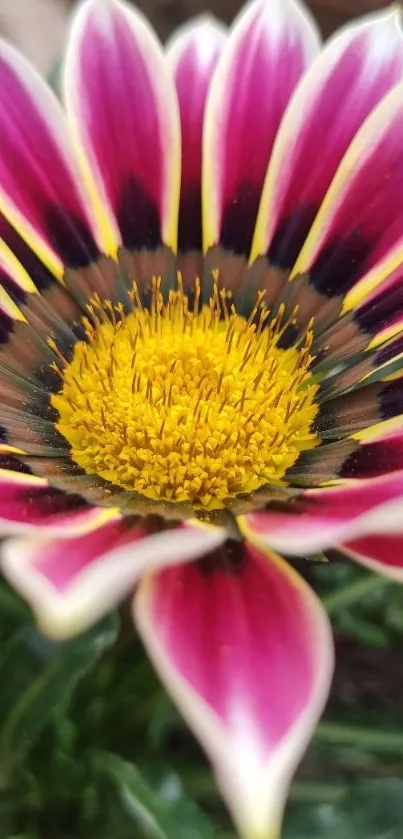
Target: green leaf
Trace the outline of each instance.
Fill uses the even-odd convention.
[[[92,667],[97,660],[115,641],[118,629],[117,615],[111,615],[87,633],[64,644],[53,644],[29,628],[23,630],[12,640],[0,666],[0,682],[8,687],[10,697],[14,696],[14,701],[9,704],[8,713],[1,715],[4,722],[0,735],[0,785],[7,785],[10,772],[37,738],[46,724],[66,706],[78,682]],[[23,688],[20,681],[26,676]]]
[[[389,644],[389,639],[387,631],[382,627],[376,625],[376,624],[364,619],[361,615],[355,615],[353,611],[349,611],[346,609],[339,612],[337,616],[337,628],[345,635],[357,638],[360,641],[369,646],[381,647],[387,647]]]
[[[342,802],[342,806],[351,825],[353,839],[401,839],[403,832],[403,780],[390,778],[370,781],[360,784],[345,796]]]
[[[168,776],[157,794],[135,767],[117,756],[106,752],[97,752],[93,754],[92,764],[96,773],[108,778],[115,788],[126,813],[130,816],[147,839],[214,839],[213,827],[205,815],[201,813],[196,804],[185,797],[178,778],[173,774]]]
[[[0,580],[0,612],[1,616],[0,633],[6,637],[16,628],[28,623],[32,623],[32,619],[30,611],[28,607],[24,602],[4,580]]]
[[[368,781],[353,786],[350,791],[345,793],[337,804],[321,804],[314,808],[296,808],[287,818],[284,839],[401,839],[403,832],[403,780],[391,778]]]
[[[392,630],[400,636],[403,632],[403,591],[402,587],[396,585],[390,589],[385,611],[385,622],[388,628]]]

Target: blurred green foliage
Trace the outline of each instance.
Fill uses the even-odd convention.
[[[234,839],[234,834],[205,758],[161,688],[132,629],[126,608],[108,617],[88,633],[66,644],[53,644],[36,633],[27,608],[3,582],[0,586],[0,839]],[[336,554],[331,564],[305,564],[305,575],[322,597],[331,615],[336,637],[338,666],[328,710],[292,785],[286,815],[283,839],[399,839],[403,836],[403,669],[400,664],[403,634],[403,588],[339,561]]]

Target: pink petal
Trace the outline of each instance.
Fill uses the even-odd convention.
[[[129,248],[155,248],[163,241],[175,248],[177,233],[177,218],[180,182],[180,127],[177,99],[173,82],[160,45],[144,17],[117,0],[87,0],[76,15],[66,61],[65,76],[65,96],[73,133],[78,145],[87,183],[95,184],[104,204],[95,208],[103,226],[111,230],[111,249],[121,242]]]
[[[352,436],[362,441],[359,447],[349,455],[343,463],[338,473],[341,478],[364,479],[372,478],[403,470],[403,447],[402,418],[399,414],[397,417],[380,423],[371,428],[365,429]],[[397,431],[392,427],[397,425]]]
[[[340,545],[340,549],[352,559],[380,574],[398,582],[403,582],[403,535],[391,536],[386,533],[381,535],[377,535],[365,536],[347,543]]]
[[[403,86],[401,82],[373,111],[355,137],[344,158],[327,193],[304,246],[293,269],[293,275],[310,273],[310,281],[316,291],[327,296],[347,294],[344,309],[349,309],[363,301],[368,293],[401,263],[403,256],[403,212],[400,198],[403,181],[403,159],[401,152],[403,137]]]
[[[264,839],[278,836],[288,786],[327,698],[332,672],[332,639],[327,619],[315,595],[290,567],[274,554],[264,555],[253,546],[243,548],[239,543],[235,555],[224,549],[198,563],[165,569],[142,582],[135,603],[136,622],[148,651],[162,679],[188,723],[200,740],[215,768],[218,781],[242,837]]]
[[[0,469],[0,536],[4,537],[13,534],[37,533],[45,528],[47,535],[78,535],[94,529],[110,519],[116,518],[116,511],[90,507],[76,495],[70,495],[49,486],[47,480],[22,472],[17,472],[6,469]]]
[[[219,242],[225,247],[238,253],[248,255],[265,175],[275,139],[285,108],[298,81],[319,50],[319,40],[313,23],[307,11],[291,0],[255,0],[242,11],[234,26],[217,68],[207,105],[204,142],[203,205],[204,249]]]
[[[307,490],[298,497],[284,505],[284,511],[278,510],[252,513],[239,520],[242,531],[279,551],[293,555],[303,555],[312,553],[368,535],[403,534],[403,470],[392,474],[369,480],[345,482],[343,485],[316,490]]]
[[[379,102],[403,76],[403,41],[398,14],[397,10],[371,15],[348,26],[333,38],[313,64],[293,97],[279,131],[264,190],[254,242],[252,258],[266,252],[271,263],[286,269],[292,268],[319,207],[340,162],[349,145],[362,123]]]
[[[121,600],[133,588],[143,572],[175,563],[189,561],[217,547],[225,537],[225,532],[218,528],[188,524],[179,528],[149,535],[141,524],[130,526],[125,518],[119,517],[78,538],[60,538],[52,540],[39,537],[6,541],[1,549],[1,567],[6,577],[31,605],[42,630],[51,637],[64,638],[75,634],[93,623]]]
[[[167,57],[174,73],[180,108],[182,144],[182,169],[178,240],[179,250],[185,252],[190,250],[201,251],[202,246],[201,195],[202,152],[202,136],[206,98],[213,73],[225,42],[225,28],[213,19],[202,17],[183,26],[168,44]]]
[[[60,276],[65,264],[72,266],[86,265],[97,256],[98,251],[79,184],[79,179],[73,161],[73,153],[68,140],[68,129],[60,104],[41,78],[13,48],[2,41],[0,45],[0,124],[1,144],[0,167],[0,210],[15,226],[47,266]]]

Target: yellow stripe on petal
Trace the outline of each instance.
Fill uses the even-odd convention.
[[[44,241],[33,229],[22,215],[11,203],[5,194],[0,189],[0,210],[17,232],[42,262],[57,279],[61,280],[64,272],[64,267],[62,263]]]
[[[21,321],[26,321],[26,319],[18,307],[12,299],[4,289],[0,285],[0,308],[6,315],[14,320]]]
[[[30,276],[12,251],[4,241],[0,239],[0,265],[5,268],[12,278],[22,290],[28,293],[35,293],[37,290]]]
[[[90,197],[102,249],[114,256],[119,245],[135,250],[158,245],[160,241],[176,249],[181,166],[180,119],[175,86],[160,43],[144,16],[124,3],[114,2],[84,2],[75,17],[65,63],[64,94],[68,115],[87,193]]]
[[[388,359],[383,363],[375,367],[359,379],[358,380],[358,384],[368,383],[372,383],[371,381],[375,375],[377,379],[381,378],[382,381],[389,381],[402,375],[402,368],[390,374],[380,377],[379,375],[381,371],[392,366],[398,361],[403,359],[403,352],[399,352],[394,357]]]
[[[205,123],[205,127],[203,139],[203,172],[202,195],[202,219],[203,241],[203,252],[206,253],[212,246],[218,242],[220,229],[220,219],[221,215],[217,201],[211,200],[211,196],[215,194],[215,187],[216,175],[210,155],[208,154],[213,142],[212,138],[213,136],[212,120]]]
[[[0,482],[4,481],[5,482],[17,485],[37,487],[45,487],[49,485],[46,479],[33,475],[0,468]],[[15,451],[19,451],[16,448]]]
[[[385,382],[392,381],[393,381],[401,377],[402,373],[401,369],[398,370],[390,374],[383,377],[382,377],[381,381]]]
[[[80,141],[76,122],[74,114],[69,112],[68,117],[71,138],[77,162],[79,166],[84,186],[91,205],[93,226],[96,230],[96,235],[97,241],[103,253],[115,259],[117,254],[118,249],[121,244],[121,238],[115,221],[112,214],[107,211],[107,202],[97,185],[96,179],[88,162],[88,158]]]
[[[300,83],[283,118],[273,149],[262,197],[252,250],[251,261],[268,252],[280,233],[291,268],[293,257],[303,245],[304,236],[308,230],[345,153],[360,127],[377,105],[403,77],[403,42],[398,8],[373,13],[352,22],[330,39]],[[330,103],[332,112],[331,129],[323,113],[324,103]],[[312,154],[312,149],[320,150],[319,154]]]
[[[367,298],[383,281],[387,277],[403,264],[403,245],[400,244],[379,266],[376,266],[353,287],[347,294],[343,303],[341,314],[344,314],[358,307],[365,302]]]
[[[163,242],[171,248],[174,253],[177,253],[178,243],[178,220],[180,197],[180,179],[178,176],[181,170],[181,147],[179,142],[172,148],[171,157],[172,162],[168,179],[168,186],[167,191],[170,195],[170,200],[165,202],[167,206],[165,212],[163,213],[161,233]]]
[[[366,349],[370,350],[380,346],[392,338],[403,332],[403,324],[401,320],[399,322],[390,325],[390,326],[376,334],[367,345]]]
[[[193,528],[200,528],[206,532],[217,533],[217,525],[209,522],[206,520],[204,520],[193,518],[187,520],[187,525]]]
[[[340,205],[351,181],[354,170],[360,158],[364,155],[365,147],[364,142],[356,143],[355,141],[343,160],[321,205],[318,213],[306,239],[305,243],[290,274],[290,281],[298,275],[309,271],[324,242],[331,227],[336,208]]]
[[[23,450],[10,445],[4,443],[0,443],[0,455],[8,454],[17,455],[25,455],[28,453]]]
[[[292,94],[309,65],[319,52],[320,39],[314,22],[308,10],[289,0],[256,1],[247,4],[235,21],[214,73],[206,107],[203,149],[203,240],[204,250],[219,242],[227,249],[249,256],[260,198],[277,131]]]
[[[377,423],[367,428],[361,430],[351,435],[350,438],[360,442],[368,443],[369,442],[380,439],[396,430],[402,430],[402,416],[401,414],[397,416]]]
[[[385,97],[368,118],[352,142],[341,163],[327,192],[291,273],[291,279],[310,270],[323,247],[338,239],[345,223],[346,213],[351,212],[351,207],[355,205],[367,182],[369,170],[373,171],[374,183],[373,188],[378,196],[380,190],[387,190],[388,184],[393,184],[393,177],[400,177],[399,170],[396,176],[392,172],[397,165],[398,153],[396,142],[392,142],[403,128],[403,85],[401,82]],[[402,251],[402,243],[401,238],[394,250],[384,254],[368,271],[365,281],[357,279],[358,285],[347,295],[349,302],[345,312],[364,299],[400,262]],[[368,223],[368,205],[363,208],[364,222]],[[376,240],[373,244],[374,251],[378,244]],[[357,221],[362,224],[362,218]]]

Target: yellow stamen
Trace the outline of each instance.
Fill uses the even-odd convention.
[[[56,427],[70,444],[72,458],[86,471],[154,500],[189,503],[197,509],[220,509],[235,495],[252,492],[266,484],[279,483],[301,452],[319,443],[310,426],[318,410],[315,400],[317,389],[310,374],[312,334],[310,327],[299,347],[283,350],[277,346],[284,329],[283,310],[265,326],[269,315],[260,292],[249,320],[238,315],[233,305],[228,306],[229,295],[219,289],[217,280],[209,303],[201,306],[199,281],[195,283],[194,305],[191,310],[179,277],[178,286],[164,301],[159,277],[153,279],[150,309],[142,306],[136,285],[130,294],[134,310],[125,315],[108,301],[92,300],[84,324],[87,339],[76,344],[71,362],[62,366],[62,390],[51,399],[60,416]]]

